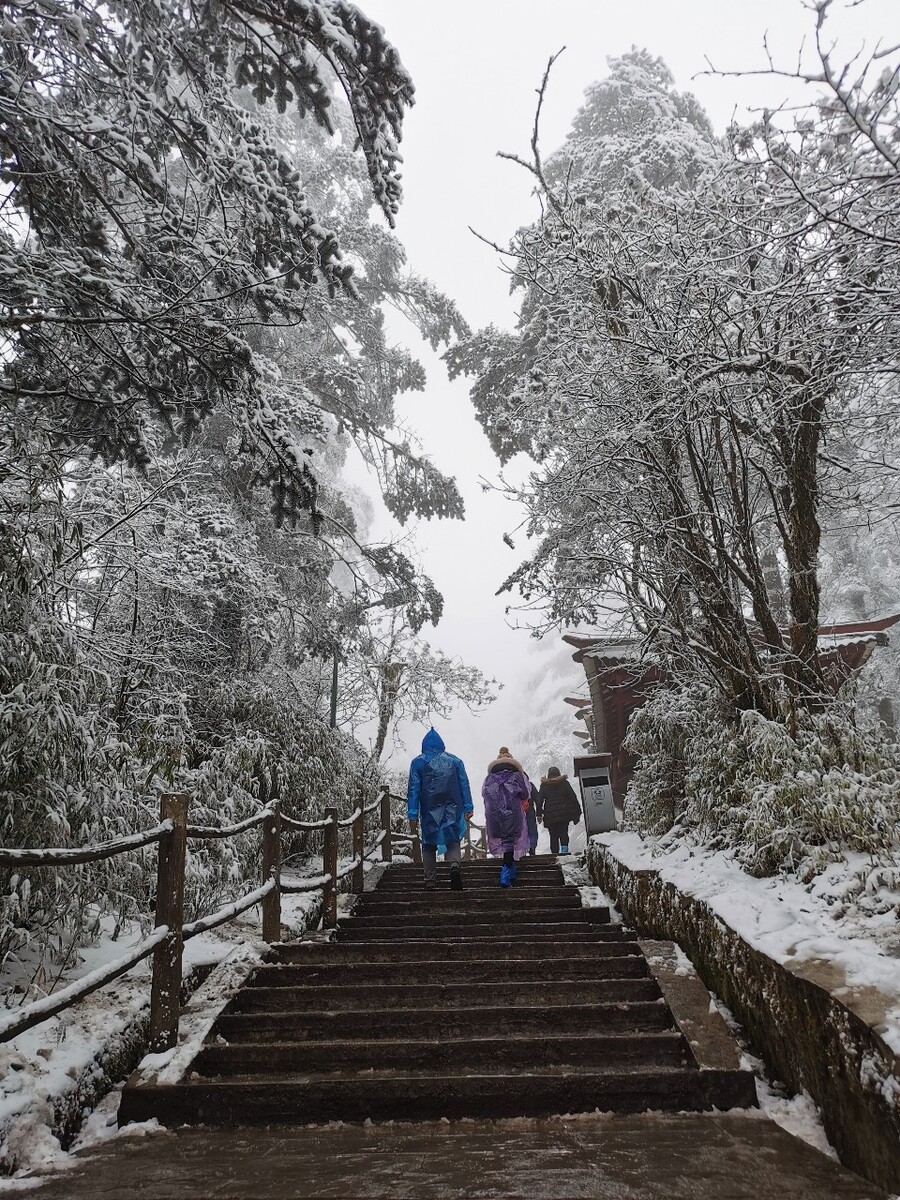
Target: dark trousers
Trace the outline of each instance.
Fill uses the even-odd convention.
[[[437,844],[422,843],[422,858],[425,881],[433,883],[437,880]],[[445,851],[445,861],[449,864],[460,863],[461,855],[460,841],[447,843]]]
[[[560,849],[560,845],[568,845],[569,837],[569,821],[557,822],[546,825],[550,836],[551,850],[551,854],[557,855]]]

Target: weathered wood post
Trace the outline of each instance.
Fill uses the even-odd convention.
[[[383,787],[381,792],[380,807],[380,824],[385,836],[381,845],[383,862],[388,863],[392,862],[391,800],[390,793],[388,787]]]
[[[323,913],[322,922],[323,928],[335,928],[337,921],[337,891],[338,847],[339,829],[337,824],[338,816],[337,809],[332,807],[324,810],[324,817],[330,820],[324,831],[323,858],[323,874],[330,875],[331,879],[325,886],[323,892]]]
[[[170,933],[154,951],[152,971],[150,1025],[150,1051],[157,1053],[173,1048],[177,1044],[182,977],[184,890],[189,796],[184,793],[163,793],[160,798],[160,819],[172,821],[173,829],[162,836],[159,842],[155,921],[155,927],[168,926]]]
[[[469,822],[467,820],[466,824],[464,842],[463,858],[467,861],[471,860],[473,856],[473,853],[471,837],[471,830]]]
[[[352,826],[352,856],[360,860],[352,873],[352,889],[356,894],[361,894],[364,888],[364,868],[363,855],[365,851],[365,833],[364,829],[365,819],[364,804],[364,797],[359,800],[359,814],[354,820]]]
[[[264,940],[270,943],[279,942],[281,938],[281,822],[279,801],[276,797],[271,803],[272,815],[262,822],[262,883],[267,882],[271,878],[275,880],[276,887],[262,900],[262,935]]]

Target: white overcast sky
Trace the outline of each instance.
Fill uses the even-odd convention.
[[[606,60],[636,45],[664,58],[679,89],[694,91],[719,131],[752,108],[776,107],[792,95],[788,82],[760,77],[737,79],[705,76],[709,60],[720,70],[759,69],[765,65],[765,40],[778,65],[794,64],[803,41],[812,39],[813,15],[801,0],[469,0],[442,5],[422,0],[357,0],[368,16],[382,25],[416,83],[416,103],[403,126],[404,200],[396,227],[413,267],[455,299],[472,327],[514,324],[515,307],[496,255],[470,232],[469,226],[500,245],[536,214],[529,178],[522,168],[496,157],[499,150],[528,155],[537,88],[550,55],[566,47],[553,72],[542,118],[542,144],[546,153],[563,141],[587,85],[607,74]],[[509,597],[494,597],[498,586],[523,557],[500,540],[521,521],[512,505],[480,488],[479,477],[497,478],[499,467],[473,415],[463,380],[450,386],[437,359],[424,354],[429,380],[427,392],[402,399],[400,416],[419,432],[425,449],[441,468],[455,475],[467,504],[466,522],[421,522],[416,533],[424,565],[446,598],[445,616],[438,628],[424,631],[433,644],[474,664],[506,685],[503,700],[476,720],[464,712],[437,724],[450,748],[467,760],[474,783],[501,743],[512,743],[529,700],[524,687],[536,649],[528,634],[510,629]],[[835,0],[832,24],[842,50],[900,42],[900,4],[895,0]],[[404,729],[405,746],[394,763],[417,751],[427,725]],[[583,683],[581,668],[573,664],[573,687]]]

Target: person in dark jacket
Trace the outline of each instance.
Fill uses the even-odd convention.
[[[526,814],[526,819],[529,841],[529,847],[528,854],[533,856],[535,853],[539,835],[537,817],[537,812],[538,790],[532,782],[528,780],[530,791],[529,805]]]
[[[452,890],[462,890],[460,843],[473,812],[473,804],[469,783],[463,761],[446,751],[444,742],[432,726],[422,743],[422,753],[411,761],[407,794],[407,813],[413,835],[421,832],[422,855],[425,890],[434,890],[437,883],[437,854],[440,846],[445,847],[445,860],[450,863],[450,886]]]
[[[550,834],[551,854],[569,854],[569,823],[577,824],[581,816],[581,809],[576,795],[566,776],[561,774],[558,767],[552,766],[542,781],[538,794],[537,821],[542,821]]]

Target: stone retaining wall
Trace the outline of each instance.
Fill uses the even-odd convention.
[[[740,1021],[772,1072],[796,1090],[806,1089],[819,1107],[826,1132],[843,1163],[865,1178],[893,1192],[900,1192],[900,1063],[869,1023],[829,990],[828,964],[807,963],[790,969],[752,947],[713,913],[709,906],[661,879],[657,871],[628,868],[606,847],[592,842],[586,854],[590,876],[616,903],[623,917],[643,937],[675,941],[685,952],[708,988],[720,997]]]

